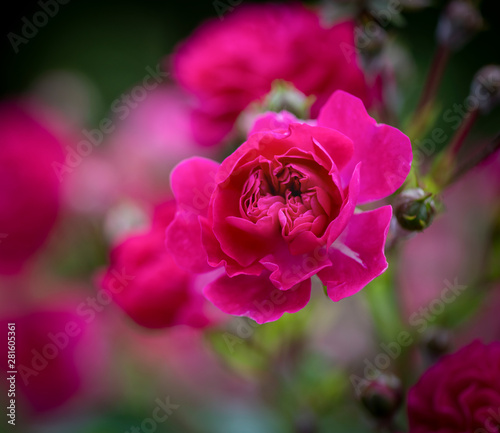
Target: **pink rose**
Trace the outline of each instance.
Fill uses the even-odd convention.
[[[394,192],[403,183],[410,169],[412,154],[409,139],[394,127],[378,124],[370,117],[359,99],[342,91],[336,91],[321,110],[316,126],[296,121],[289,115],[268,113],[258,120],[247,141],[221,164],[202,158],[193,158],[180,163],[172,173],[172,188],[178,204],[175,220],[167,230],[167,246],[180,266],[200,273],[223,265],[227,273],[205,287],[204,295],[225,313],[248,316],[260,323],[278,319],[285,312],[297,312],[309,302],[311,287],[311,277],[317,274],[327,289],[328,296],[335,301],[354,294],[387,268],[383,249],[392,212],[390,205],[367,212],[354,212],[357,205],[380,199]]]
[[[410,433],[458,433],[466,432],[477,433],[496,432],[500,426],[500,343],[496,342],[489,345],[476,341],[451,355],[446,356],[424,373],[417,384],[409,391],[408,402],[408,411],[410,427]]]
[[[52,167],[52,163],[62,161],[62,149],[59,140],[22,107],[15,102],[2,102],[0,108],[0,274],[18,273],[23,266],[45,242],[56,220],[60,204],[60,183]]]
[[[166,194],[170,194],[169,175],[172,168],[182,160],[193,155],[214,157],[219,149],[202,147],[195,142],[191,128],[189,98],[183,91],[172,85],[162,85],[148,92],[147,98],[125,115],[121,112],[115,120],[116,128],[107,138],[107,147],[100,153],[100,157],[113,168],[115,177],[119,177],[119,188],[117,192],[140,201],[158,203],[163,201]]]
[[[211,321],[205,310],[207,304],[199,289],[200,277],[192,275],[180,268],[166,251],[164,244],[166,227],[172,221],[175,211],[175,201],[170,201],[157,207],[151,229],[147,232],[130,237],[115,247],[110,254],[110,265],[101,283],[102,287],[109,292],[117,304],[139,325],[149,328],[161,328],[184,324],[196,327],[203,327],[209,325]],[[125,275],[123,279],[116,276]]]
[[[366,103],[370,103],[370,96],[354,50],[354,22],[347,21],[331,26],[324,24],[317,13],[297,3],[287,4],[243,5],[226,17],[223,22],[212,20],[203,25],[185,42],[178,49],[173,58],[173,68],[176,80],[198,99],[198,106],[193,115],[193,131],[198,142],[207,145],[217,144],[231,131],[238,116],[251,102],[260,99],[270,91],[272,82],[278,78],[293,83],[295,87],[306,95],[315,95],[316,101],[311,109],[314,119],[333,91],[341,89],[360,97]]]
[[[78,311],[79,304],[72,298],[61,301],[60,299],[47,301],[40,305],[23,306],[20,311],[13,312],[10,305],[8,313],[4,313],[0,319],[1,332],[7,337],[7,323],[15,323],[16,363],[17,370],[16,379],[16,397],[22,409],[19,413],[25,415],[36,415],[55,410],[64,406],[66,411],[73,403],[78,402],[80,409],[84,398],[95,398],[95,380],[101,380],[105,365],[103,361],[108,355],[103,347],[101,323],[97,320],[91,322],[82,318]],[[4,371],[10,371],[7,361],[7,344],[3,344],[1,354],[3,361],[2,366]]]

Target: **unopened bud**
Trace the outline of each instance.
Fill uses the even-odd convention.
[[[481,15],[477,9],[469,2],[465,0],[453,0],[446,8],[442,14],[439,21],[436,35],[439,43],[448,48],[455,51],[460,49],[483,27],[483,20]]]
[[[381,26],[374,21],[370,21],[355,30],[356,45],[363,55],[369,56],[373,56],[377,55],[381,52],[387,41],[387,33]]]
[[[419,188],[407,190],[401,193],[394,203],[395,214],[398,222],[402,228],[412,231],[422,231],[430,225],[434,217],[436,211],[434,201],[431,193],[427,193]]]
[[[361,402],[368,412],[376,419],[388,419],[393,417],[401,406],[403,399],[403,394],[400,380],[395,375],[382,375],[369,383],[362,393],[360,398]]]
[[[471,94],[477,101],[479,110],[484,114],[488,113],[500,103],[500,66],[496,65],[489,65],[480,69],[475,75],[471,85]]]
[[[446,329],[440,328],[430,328],[425,334],[423,338],[424,347],[428,355],[434,360],[445,354],[449,352],[452,342],[452,335],[450,331]]]

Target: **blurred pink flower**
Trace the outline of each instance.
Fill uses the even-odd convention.
[[[170,192],[170,171],[182,159],[195,155],[215,157],[218,149],[207,149],[196,144],[191,131],[189,116],[188,96],[173,85],[165,85],[149,91],[145,99],[137,103],[136,107],[130,110],[126,117],[116,117],[114,123],[116,129],[106,138],[107,146],[103,153],[97,154],[109,166],[106,172],[103,162],[100,174],[111,181],[110,193],[115,197],[126,197],[148,203],[161,203]],[[114,187],[118,178],[118,188]],[[81,176],[86,176],[82,170]],[[81,184],[85,184],[82,179]]]
[[[417,384],[409,391],[408,400],[408,412],[410,427],[410,433],[427,433],[431,432],[440,433],[497,431],[500,424],[500,343],[496,342],[489,345],[476,341],[451,355],[446,356],[424,373]]]
[[[102,287],[109,292],[117,304],[139,325],[149,328],[161,328],[184,324],[199,328],[207,326],[214,322],[207,309],[208,305],[201,293],[201,287],[206,277],[193,275],[178,267],[169,253],[165,250],[165,229],[173,219],[176,206],[173,200],[157,206],[153,219],[152,226],[147,232],[131,236],[115,247],[110,254],[110,265],[101,282]],[[124,280],[117,278],[117,274],[125,275]]]
[[[113,161],[102,154],[96,152],[96,154],[88,156],[82,162],[73,172],[66,174],[63,181],[63,197],[66,207],[77,214],[82,214],[86,216],[98,216],[103,215],[117,203],[119,199],[123,194],[122,190],[123,186],[118,169],[113,165]]]
[[[17,388],[16,399],[23,409],[20,413],[36,415],[61,408],[77,400],[81,403],[83,398],[95,397],[97,393],[93,389],[97,378],[102,379],[105,361],[105,349],[101,343],[102,337],[99,324],[97,320],[92,323],[78,313],[78,304],[71,294],[70,299],[66,296],[62,299],[52,299],[39,303],[29,304],[25,302],[3,313],[0,322],[1,328],[7,332],[7,324],[15,323],[16,384]],[[4,371],[12,370],[6,364],[8,346],[3,344],[2,355]]]
[[[215,19],[204,24],[178,48],[172,60],[175,77],[182,86],[196,97],[198,104],[193,114],[193,132],[199,144],[210,145],[218,144],[231,131],[238,116],[251,102],[259,99],[268,93],[274,80],[281,79],[290,82],[305,95],[315,95],[316,101],[311,109],[314,119],[333,91],[341,89],[360,97],[366,104],[370,104],[371,96],[356,57],[354,38],[354,22],[347,21],[331,26],[324,24],[316,11],[308,9],[299,3],[262,5],[243,5],[226,17],[222,23]]]
[[[56,220],[60,204],[60,183],[52,166],[53,162],[60,162],[63,157],[61,144],[58,138],[37,120],[18,102],[1,102],[0,108],[0,273],[15,273],[20,271],[23,266],[40,248],[45,242]]]
[[[361,100],[342,91],[336,91],[322,109],[315,126],[293,120],[290,115],[268,113],[256,122],[256,126],[246,142],[220,164],[204,158],[191,158],[179,164],[172,173],[172,188],[178,204],[175,220],[167,229],[167,246],[179,264],[197,273],[224,266],[226,273],[204,288],[205,296],[223,311],[230,314],[249,317],[260,323],[276,320],[286,312],[297,312],[309,302],[311,288],[311,277],[317,274],[327,289],[328,296],[336,302],[357,292],[386,269],[387,265],[383,250],[392,211],[388,206],[365,212],[355,212],[356,205],[378,200],[394,192],[404,181],[409,171],[412,158],[410,140],[396,128],[376,123],[366,112]]]

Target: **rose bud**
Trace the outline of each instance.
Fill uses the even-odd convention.
[[[381,419],[387,419],[393,416],[401,406],[403,398],[402,389],[400,381],[395,375],[381,375],[380,377],[370,382],[361,394],[360,401],[367,410],[374,418]]]
[[[356,45],[363,55],[370,57],[378,55],[381,52],[387,41],[387,32],[379,25],[372,21],[355,30],[356,38]]]
[[[451,346],[451,333],[449,330],[437,328],[435,328],[428,331],[424,337],[424,343],[428,351],[434,355],[442,355],[448,352]]]
[[[479,110],[484,114],[488,113],[500,103],[500,66],[496,65],[489,65],[480,69],[476,74],[471,85],[471,96],[476,98]]]
[[[466,1],[462,0],[455,0],[450,3],[442,14],[439,21],[436,33],[437,40],[443,46],[455,51],[460,49],[480,30],[483,25],[483,19],[479,12],[473,5]]]
[[[431,194],[426,192],[419,188],[406,190],[397,198],[394,205],[396,217],[399,223],[404,229],[412,231],[422,231],[430,225],[435,215],[435,204]]]

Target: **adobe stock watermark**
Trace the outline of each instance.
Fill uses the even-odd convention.
[[[81,335],[84,329],[81,324],[73,320],[67,322],[62,330],[58,332],[48,332],[47,337],[48,342],[39,350],[33,348],[30,352],[32,356],[29,365],[19,364],[17,369],[25,386],[28,386],[32,377],[36,377],[47,368],[51,361],[57,358],[69,345],[71,340]],[[76,311],[77,315],[83,318],[84,322],[88,325],[96,318],[97,314],[103,311],[105,307],[112,302],[111,296],[105,289],[100,289],[95,297],[88,297],[77,306]],[[109,285],[111,293],[116,294],[121,292],[135,277],[127,274],[126,270],[124,267],[120,272],[116,270],[111,270],[112,278]]]
[[[7,37],[16,55],[20,50],[20,45],[27,43],[38,34],[39,29],[45,27],[51,18],[53,18],[58,14],[61,5],[67,4],[71,0],[39,0],[37,3],[40,9],[29,19],[24,15],[21,19],[22,26],[19,34],[12,32],[8,33]]]
[[[75,147],[70,146],[66,146],[66,156],[63,163],[56,161],[52,162],[52,167],[59,181],[62,182],[65,175],[71,173],[82,163],[83,159],[91,154],[95,148],[101,145],[106,135],[112,133],[116,127],[112,118],[106,117],[99,122],[98,128],[88,130],[84,129],[80,132],[84,139],[78,142]],[[134,87],[127,93],[122,94],[119,98],[115,99],[110,106],[111,110],[119,120],[123,120],[127,118],[134,109],[143,101],[147,98],[149,92],[157,88],[170,74],[161,70],[160,63],[154,69],[148,65],[145,69],[147,73],[142,80],[142,82]]]
[[[449,125],[452,132],[456,131],[462,124],[464,120],[470,116],[474,111],[481,107],[482,103],[486,102],[500,85],[500,80],[497,80],[495,74],[488,78],[481,76],[478,77],[479,86],[472,86],[470,94],[464,99],[462,103],[456,103],[442,112],[442,120]],[[442,144],[451,138],[451,134],[447,134],[441,127],[435,127],[426,139],[414,141],[415,146],[413,163],[419,165],[423,163],[425,158],[431,156],[436,150],[438,145]]]
[[[346,42],[340,43],[340,48],[347,62],[350,63],[357,60],[357,55],[359,55],[360,51],[368,47],[373,40],[377,40],[380,36],[380,27],[384,28],[388,27],[395,17],[401,13],[404,7],[403,3],[399,0],[389,0],[384,9],[370,9],[369,12],[373,18],[365,23],[362,28],[357,25],[354,31],[355,35],[355,46]]]
[[[243,0],[213,0],[212,4],[218,16],[220,21],[223,21],[227,13],[234,11],[235,7],[241,4]]]
[[[414,343],[414,338],[409,331],[400,331],[394,340],[388,343],[380,343],[381,351],[371,360],[364,358],[364,364],[363,377],[353,374],[350,375],[350,380],[358,397],[362,394],[363,390],[368,386],[370,381],[378,378],[382,373],[390,368],[393,362],[401,355],[403,348],[408,347]],[[453,283],[447,280],[443,281],[445,286],[442,290],[439,297],[431,301],[426,307],[422,307],[409,317],[409,324],[417,333],[422,334],[428,329],[430,323],[433,323],[444,311],[447,305],[453,303],[467,288],[467,286],[458,284],[457,278],[455,278]]]
[[[17,372],[16,370],[17,366],[16,361],[16,323],[7,323],[7,382],[9,383],[7,393],[8,400],[7,413],[8,423],[14,426],[16,422],[16,376]]]
[[[158,429],[159,424],[164,423],[172,415],[174,411],[180,408],[179,404],[172,403],[170,400],[170,396],[166,396],[163,400],[159,398],[155,400],[156,405],[152,412],[151,417],[143,419],[139,426],[133,426],[123,433],[155,433]]]

